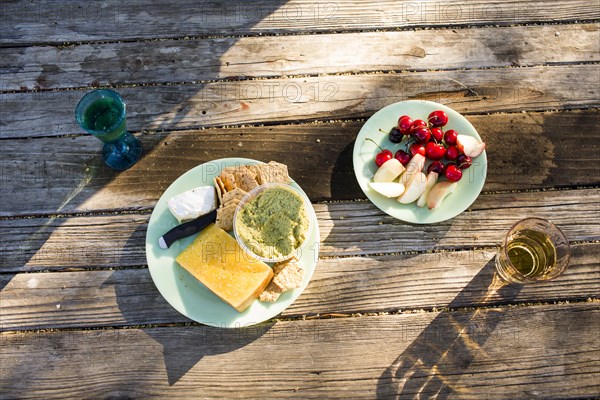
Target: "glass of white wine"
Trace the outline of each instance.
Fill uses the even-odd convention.
[[[529,283],[549,280],[557,277],[565,271],[568,265],[570,256],[570,248],[568,240],[562,231],[549,221],[539,218],[527,218],[516,223],[510,228],[503,241],[496,258],[496,269],[501,279],[510,283]]]

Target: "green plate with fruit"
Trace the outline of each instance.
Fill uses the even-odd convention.
[[[487,170],[487,158],[485,150],[470,158],[470,167],[461,153],[470,153],[470,146],[463,144],[470,141],[484,145],[477,131],[466,118],[454,110],[444,105],[430,101],[410,100],[392,104],[380,110],[367,120],[358,134],[353,151],[353,166],[358,183],[365,194],[376,206],[386,213],[402,221],[419,224],[436,223],[450,219],[465,211],[476,199],[484,186]],[[400,149],[412,155],[410,149],[411,144],[415,142],[417,137],[426,142],[421,143],[425,148],[429,141],[433,142],[425,155],[426,159],[422,172],[427,176],[427,170],[431,163],[439,160],[430,160],[429,155],[438,158],[440,153],[445,155],[439,161],[444,165],[443,172],[440,171],[438,182],[448,181],[450,183],[456,181],[453,192],[448,194],[437,208],[429,209],[427,205],[419,208],[416,201],[409,204],[400,203],[395,197],[387,197],[375,191],[370,185],[379,168],[375,161],[377,156],[380,163],[390,158],[389,153],[378,155],[382,150],[390,150],[392,159]],[[428,140],[416,133],[420,124],[416,124],[412,129],[404,127],[405,135],[396,130],[392,135],[392,141],[389,133],[393,128],[397,128],[400,116],[408,115],[413,121],[418,119],[425,121],[430,132],[432,127],[428,120],[430,114],[435,111],[443,111],[447,116],[447,123],[439,128],[445,133],[449,130],[455,130],[462,140],[456,145],[450,136],[447,144],[444,137],[440,140],[434,140],[434,136],[439,137],[439,131]],[[455,150],[447,151],[450,146],[462,148],[459,152],[461,164],[455,160],[447,159],[446,155],[453,159]],[[397,158],[402,164],[406,163],[406,154],[398,154]],[[424,152],[418,144],[413,147],[413,153]],[[443,117],[441,122],[430,120],[435,124],[443,123]]]

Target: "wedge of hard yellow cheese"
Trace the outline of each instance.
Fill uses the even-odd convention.
[[[244,311],[256,299],[269,283],[273,276],[272,269],[266,264],[247,255],[234,238],[213,223],[201,232],[189,246],[176,258],[177,262],[216,295],[240,312]]]

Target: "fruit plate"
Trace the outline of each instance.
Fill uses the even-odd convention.
[[[176,263],[175,257],[192,242],[196,235],[177,241],[167,250],[161,249],[158,244],[159,237],[177,225],[177,221],[170,212],[167,205],[168,199],[187,190],[201,186],[212,186],[214,177],[220,174],[222,169],[231,166],[261,163],[255,160],[243,158],[224,158],[202,164],[186,172],[171,184],[158,201],[151,215],[146,236],[146,255],[150,273],[156,287],[169,304],[182,314],[195,321],[208,325],[227,328],[245,327],[262,322],[275,316],[290,306],[303,291],[310,281],[318,259],[319,243],[319,231],[315,212],[311,205],[309,212],[313,228],[299,256],[306,270],[302,284],[299,288],[283,293],[275,303],[262,303],[257,300],[241,314],[215,295],[184,269]],[[292,186],[304,193],[296,183],[292,182]]]
[[[368,119],[361,129],[356,139],[353,152],[353,164],[356,177],[363,192],[377,207],[386,213],[400,220],[411,223],[422,224],[436,223],[450,219],[458,215],[468,208],[476,199],[481,191],[485,182],[487,167],[487,159],[485,151],[477,157],[473,158],[473,163],[470,168],[463,170],[463,176],[454,192],[447,197],[437,209],[431,211],[426,207],[418,207],[415,202],[408,204],[401,204],[393,198],[387,198],[371,189],[369,184],[378,168],[374,161],[375,155],[380,151],[375,144],[365,139],[370,138],[383,148],[391,150],[393,154],[400,149],[404,149],[404,142],[396,144],[389,141],[387,132],[396,126],[400,116],[407,115],[414,119],[422,119],[426,121],[428,116],[432,111],[439,110],[445,111],[449,119],[448,124],[441,129],[455,129],[458,133],[475,137],[480,140],[480,136],[468,120],[456,111],[444,105],[429,101],[409,100],[389,105],[378,111]]]

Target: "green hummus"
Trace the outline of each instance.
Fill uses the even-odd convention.
[[[251,200],[237,213],[236,222],[237,235],[246,246],[258,256],[268,258],[278,258],[288,256],[302,244],[306,238],[309,225],[309,218],[303,198],[290,190],[279,187],[265,189],[255,198]]]

